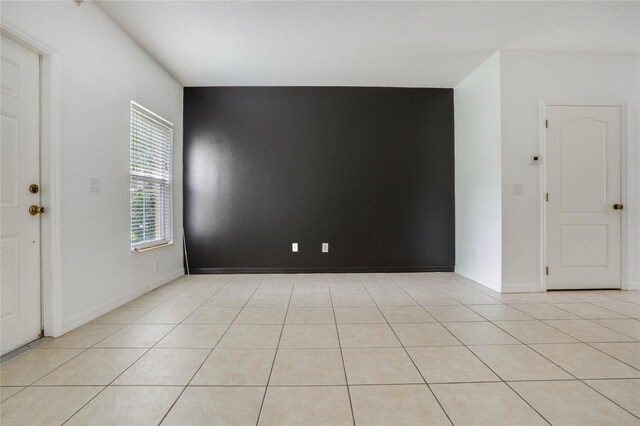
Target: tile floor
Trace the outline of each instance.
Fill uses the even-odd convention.
[[[639,425],[640,417],[640,292],[604,291],[571,291],[528,294],[499,294],[453,273],[405,274],[225,275],[184,277],[159,288],[59,338],[51,340],[1,365],[1,425],[129,425],[292,424],[299,425],[378,424],[585,425]]]

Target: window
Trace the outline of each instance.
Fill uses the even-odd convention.
[[[131,249],[137,251],[161,245],[172,243],[172,149],[173,125],[169,122],[136,103],[132,101],[130,120],[130,227]]]

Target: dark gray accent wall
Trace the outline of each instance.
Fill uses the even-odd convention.
[[[236,272],[397,271],[452,271],[454,264],[454,135],[453,89],[329,87],[193,87],[184,89],[184,223],[191,273]],[[329,253],[321,253],[322,242],[330,243]],[[291,253],[291,242],[299,243],[299,253]]]

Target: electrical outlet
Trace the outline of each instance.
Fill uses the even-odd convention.
[[[298,243],[292,243],[292,252],[297,253],[298,251]]]
[[[322,243],[322,253],[328,253],[329,251],[329,243]]]

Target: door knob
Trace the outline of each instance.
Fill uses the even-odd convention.
[[[28,210],[31,215],[35,215],[45,213],[45,208],[41,206],[33,205],[31,205]]]
[[[616,210],[623,210],[624,207],[623,204],[617,204],[617,203],[613,205],[613,209]]]

